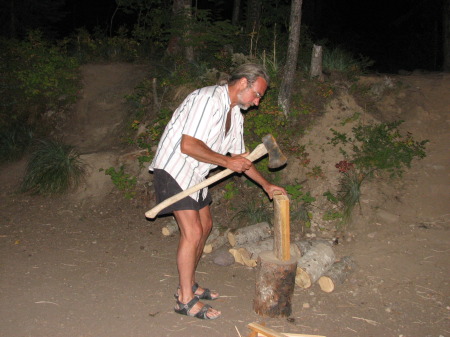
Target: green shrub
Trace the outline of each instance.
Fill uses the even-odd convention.
[[[67,191],[71,188],[76,187],[81,182],[85,175],[85,163],[81,160],[78,152],[71,146],[62,143],[58,141],[48,140],[38,141],[38,144],[32,153],[28,163],[25,176],[21,187],[22,191],[46,195],[62,193]]]
[[[416,158],[422,159],[426,156],[425,149],[428,140],[419,141],[415,141],[409,132],[404,137],[397,128],[404,122],[402,120],[389,123],[362,125],[353,128],[353,137],[336,131],[331,129],[334,136],[330,142],[334,145],[351,143],[353,152],[350,160],[363,175],[370,175],[375,171],[387,171],[392,177],[401,176],[405,169],[410,167],[413,159]]]
[[[137,181],[137,178],[132,176],[129,174],[125,173],[125,169],[123,165],[116,171],[115,167],[111,167],[105,170],[105,174],[110,176],[113,183],[119,190],[123,192],[126,199],[133,199],[136,193],[135,189]]]

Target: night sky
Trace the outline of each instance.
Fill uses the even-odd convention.
[[[341,46],[357,55],[361,54],[375,61],[374,70],[382,72],[394,72],[400,69],[411,70],[417,69],[434,70],[440,70],[442,66],[442,50],[443,40],[442,36],[443,0],[303,0],[303,8],[302,23],[308,26],[310,32],[315,40],[325,40]],[[115,0],[97,0],[93,1],[81,0],[54,0],[61,2],[65,16],[56,23],[47,22],[47,26],[51,26],[55,37],[60,38],[73,32],[76,28],[85,27],[91,31],[95,26],[108,27],[116,6]],[[231,8],[233,1],[219,1],[197,0],[199,8],[214,7],[214,3],[219,4],[225,4],[229,7],[219,12],[225,19],[231,19]],[[0,12],[4,11],[11,0],[0,0]],[[126,22],[127,18],[123,16],[115,18],[116,22],[122,20]],[[42,7],[35,11],[42,13]],[[18,2],[31,0],[15,0]],[[245,0],[240,1],[245,4]]]

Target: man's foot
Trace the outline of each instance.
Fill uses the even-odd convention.
[[[177,299],[177,303],[174,309],[175,312],[179,314],[186,315],[191,317],[195,317],[201,319],[216,319],[221,316],[221,312],[214,309],[209,305],[204,304],[200,301],[198,297],[194,296],[192,300],[187,303],[183,303]]]

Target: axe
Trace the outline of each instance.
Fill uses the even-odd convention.
[[[269,154],[269,162],[268,167],[274,169],[282,166],[287,162],[287,158],[283,154],[277,144],[276,141],[272,135],[269,134],[262,138],[262,144],[260,144],[245,158],[253,162],[266,154]],[[222,179],[236,172],[229,169],[225,169],[200,183],[185,190],[163,201],[150,210],[145,213],[146,218],[154,219],[158,213],[165,208],[201,189],[210,185],[217,181]]]

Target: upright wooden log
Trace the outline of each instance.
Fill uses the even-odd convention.
[[[331,246],[322,242],[318,242],[313,245],[302,257],[298,259],[298,264],[295,282],[299,287],[308,288],[320,278],[331,266],[335,261],[335,255]]]
[[[256,288],[253,306],[256,313],[263,316],[276,317],[287,317],[291,315],[292,309],[291,299],[293,295],[295,284],[295,278],[297,266],[297,261],[293,258],[288,261],[281,261],[277,259],[272,251],[261,252],[258,258],[256,277]]]
[[[356,264],[350,256],[344,256],[341,260],[334,263],[331,267],[324,275],[319,278],[318,283],[322,291],[329,293],[335,290],[336,286],[341,285],[354,270],[356,268]]]
[[[256,242],[267,238],[271,236],[272,234],[271,228],[267,222],[262,222],[257,224],[245,227],[239,228],[234,231],[230,231],[227,235],[229,243],[233,247],[237,245],[242,245],[249,242]]]
[[[290,210],[289,199],[286,195],[280,194],[275,194],[273,198],[274,206],[274,254],[278,259],[282,261],[286,261],[290,260]]]

